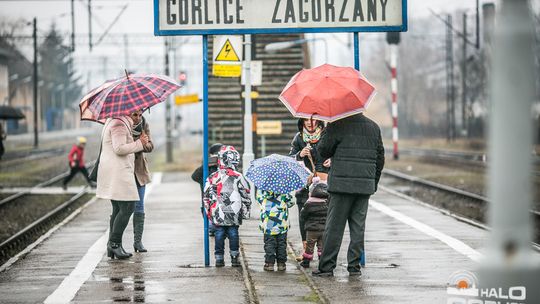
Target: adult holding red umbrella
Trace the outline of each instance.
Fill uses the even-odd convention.
[[[133,139],[134,123],[140,120],[143,110],[163,101],[180,86],[168,77],[156,75],[130,75],[126,73],[126,77],[107,82],[87,94],[80,103],[81,119],[104,123],[101,145],[97,166],[97,186],[96,197],[111,200],[112,212],[110,219],[110,228],[109,241],[107,247],[108,256],[112,258],[125,259],[132,255],[126,252],[122,246],[123,233],[135,208],[135,204],[141,199],[136,182],[135,169],[135,153],[143,151],[149,144],[149,138],[143,129],[137,141]]]
[[[375,89],[360,72],[348,67],[338,67],[326,64],[310,70],[303,70],[294,76],[281,94],[280,99],[296,117],[314,118],[330,122],[322,134],[317,147],[319,155],[325,159],[331,158],[332,163],[328,180],[328,190],[330,194],[329,207],[323,241],[325,245],[319,263],[318,269],[312,272],[317,276],[329,276],[333,275],[346,224],[348,223],[351,236],[347,257],[349,275],[361,275],[359,259],[364,248],[364,233],[369,199],[376,191],[384,164],[384,149],[380,130],[377,124],[362,114],[366,109],[375,94]]]
[[[317,147],[320,137],[325,126],[323,121],[312,119],[299,118],[298,123],[298,132],[294,137],[292,141],[289,156],[295,157],[297,161],[302,161],[307,169],[325,178],[322,179],[326,180],[330,165],[330,160],[322,158],[318,152]],[[296,203],[299,213],[300,213],[309,197],[308,184],[306,186],[295,193]],[[307,245],[306,232],[303,219],[299,217],[299,228],[303,245],[304,251]],[[295,258],[300,262],[303,258],[303,254],[301,254]]]

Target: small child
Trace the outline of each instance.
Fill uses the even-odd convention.
[[[285,271],[287,258],[287,245],[288,217],[289,214],[288,209],[294,205],[292,194],[284,194],[274,193],[270,191],[262,190],[258,190],[256,198],[260,205],[261,209],[260,218],[261,222],[259,228],[264,234],[265,264],[263,268],[266,271],[274,271],[274,265],[277,259],[278,271]]]
[[[300,265],[305,268],[310,268],[310,261],[313,260],[314,250],[315,245],[317,245],[318,255],[320,258],[323,248],[323,234],[325,229],[328,207],[327,201],[329,196],[326,182],[314,179],[313,183],[310,187],[309,192],[309,197],[302,210],[300,215],[305,224],[306,236],[307,243],[305,252],[303,255],[303,259]]]
[[[233,146],[222,146],[218,154],[218,170],[208,177],[205,187],[203,198],[205,208],[208,217],[212,222],[215,228],[215,251],[216,267],[225,267],[224,258],[225,237],[229,238],[229,244],[232,267],[239,267],[241,265],[238,259],[239,255],[239,237],[238,230],[243,218],[247,217],[251,205],[249,184],[242,174],[236,171],[237,167],[240,162],[240,156]]]

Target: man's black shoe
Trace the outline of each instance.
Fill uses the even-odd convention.
[[[349,276],[361,276],[362,274],[360,269],[354,268],[348,268]]]
[[[322,277],[329,277],[333,276],[333,271],[328,272],[324,272],[318,269],[315,270],[311,272],[313,276]]]

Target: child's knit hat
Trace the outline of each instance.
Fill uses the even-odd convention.
[[[316,177],[315,178],[314,176],[312,185],[309,188],[310,197],[325,199],[329,197],[328,191],[328,187],[326,181],[323,181]]]

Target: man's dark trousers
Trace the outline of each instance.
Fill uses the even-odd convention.
[[[364,235],[367,212],[370,195],[337,193],[331,192],[330,196],[328,214],[323,238],[324,242],[323,252],[319,264],[319,270],[323,272],[332,272],[336,267],[337,259],[342,241],[346,223],[349,222],[350,238],[350,242],[347,256],[348,266],[348,270],[360,270],[359,260],[361,253],[364,249]]]

